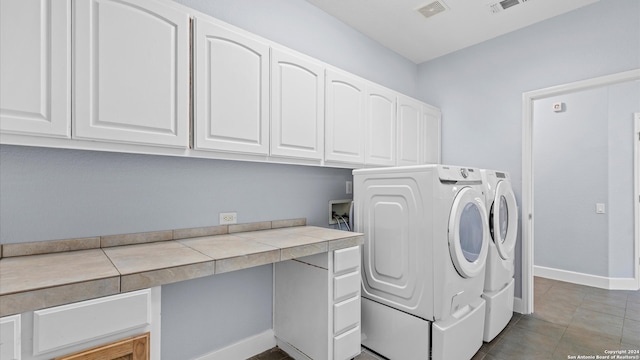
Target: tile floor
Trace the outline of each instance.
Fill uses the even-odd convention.
[[[640,291],[612,291],[536,277],[534,281],[534,314],[524,315],[515,313],[510,323],[493,341],[484,344],[472,360],[502,360],[525,359],[563,360],[570,359],[572,354],[576,358],[581,355],[585,358],[594,358],[598,355],[606,355],[605,350],[636,350],[631,359],[640,359],[640,308]],[[250,359],[254,360],[286,360],[293,359],[277,347]],[[377,360],[381,358],[365,350],[356,360]]]

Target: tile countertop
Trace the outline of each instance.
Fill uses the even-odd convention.
[[[156,239],[152,242],[23,256],[0,258],[0,317],[44,308],[146,288],[252,267],[363,244],[363,234],[310,226],[294,226],[274,229],[239,232],[229,234],[173,239]]]

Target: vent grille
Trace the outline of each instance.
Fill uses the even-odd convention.
[[[505,0],[494,3],[492,3],[488,4],[491,13],[496,14],[514,6],[527,2],[529,0]]]
[[[448,8],[444,2],[440,0],[438,0],[417,9],[417,11],[421,13],[425,18],[428,18],[437,14],[445,11],[449,9]]]

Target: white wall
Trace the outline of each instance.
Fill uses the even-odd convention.
[[[1,145],[0,151],[0,244],[215,225],[220,211],[237,210],[239,222],[306,217],[311,225],[328,226],[327,211],[329,199],[345,199],[345,181],[351,179],[351,170],[339,169],[124,154]],[[385,48],[302,0],[251,1],[247,0],[185,1],[187,4],[243,28],[408,95],[417,95],[416,65]],[[261,267],[164,286],[162,290],[162,360],[183,360],[200,356],[271,328],[272,266]]]
[[[522,93],[529,91],[629,70],[640,67],[640,3],[636,0],[602,0],[588,6],[419,65],[419,99],[441,108],[443,114],[442,123],[443,162],[504,170],[511,174],[518,203],[521,201]],[[519,256],[516,260],[516,297],[521,295],[520,262]],[[519,239],[516,252],[522,251]]]
[[[606,87],[534,101],[533,123],[534,217],[534,265],[606,277],[608,273],[608,227],[607,214],[595,214],[596,203],[603,203],[609,207],[608,194],[608,95]],[[567,110],[557,113],[552,110],[552,103],[563,101]]]
[[[633,167],[633,113],[640,111],[640,81],[633,81],[534,101],[533,131],[535,242],[534,265],[554,269],[612,278],[634,278]],[[566,110],[557,114],[552,110],[552,103],[563,102]],[[596,214],[596,203],[605,204],[605,214]]]

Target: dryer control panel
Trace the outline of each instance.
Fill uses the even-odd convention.
[[[439,179],[444,182],[476,181],[481,182],[481,174],[479,169],[474,168],[451,166],[438,166],[438,171]]]

